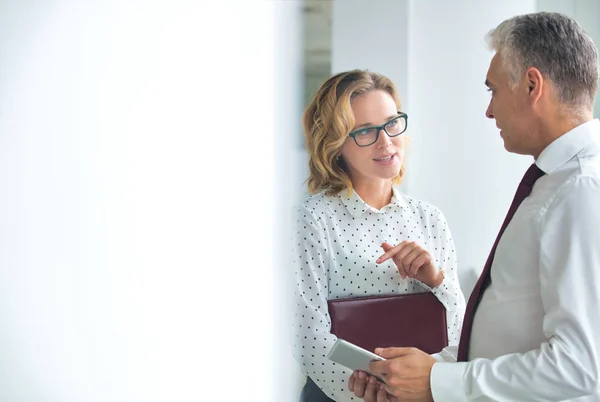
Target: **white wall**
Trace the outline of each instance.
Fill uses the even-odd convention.
[[[513,0],[494,1],[462,0],[451,2],[441,2],[434,0],[419,0],[410,3],[409,95],[411,102],[406,106],[411,120],[410,135],[414,141],[409,156],[409,193],[437,205],[446,215],[455,239],[460,264],[467,292],[473,286],[476,275],[467,275],[468,271],[480,273],[521,178],[533,158],[514,155],[505,151],[494,122],[484,116],[489,100],[489,95],[484,84],[487,69],[493,53],[487,50],[484,39],[485,34],[504,20],[515,15],[535,11],[535,1]]]
[[[410,22],[408,18],[409,0],[379,0],[375,1],[353,0],[345,0],[333,2],[332,35],[332,73],[355,69],[367,69],[384,74],[393,80],[399,90],[403,102],[408,102],[407,95],[408,77],[404,72],[407,68],[408,58],[407,49],[409,45],[407,31],[407,27]]]
[[[24,0],[0,3],[0,296],[0,401],[89,402],[132,401],[283,401],[295,399],[286,385],[290,351],[279,325],[285,326],[285,288],[274,287],[289,260],[278,240],[286,230],[277,223],[288,210],[285,181],[295,177],[286,162],[293,138],[280,135],[285,118],[297,107],[299,57],[283,59],[285,46],[300,49],[296,32],[300,4],[268,2],[204,2],[192,1],[98,2]]]
[[[600,24],[597,23],[600,21],[600,1],[596,0],[537,0],[537,11],[560,12],[576,20],[590,36],[598,48],[600,45]],[[597,96],[595,101],[594,114],[596,118],[600,117],[600,97]]]

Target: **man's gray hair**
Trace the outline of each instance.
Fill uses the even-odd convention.
[[[572,108],[578,109],[582,107],[592,108],[598,85],[598,51],[592,40],[577,22],[561,14],[541,12],[517,16],[506,20],[488,33],[486,38],[489,47],[499,53],[503,66],[509,77],[510,84],[513,89],[529,67],[536,67],[548,81],[552,82],[560,102]]]

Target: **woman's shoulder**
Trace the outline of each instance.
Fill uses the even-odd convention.
[[[340,201],[336,196],[329,196],[323,193],[318,193],[313,195],[309,194],[305,194],[301,201],[296,206],[296,222],[303,225],[305,229],[309,226],[321,230],[327,230],[330,224],[329,223],[335,209],[335,203]]]
[[[318,217],[326,215],[329,208],[332,204],[336,203],[337,196],[332,196],[326,195],[323,191],[315,194],[310,194],[306,193],[296,205],[297,212],[304,215],[309,214]]]
[[[312,194],[306,193],[301,199],[300,203],[298,205],[298,209],[302,210],[315,211],[322,211],[326,209],[330,205],[336,201],[337,196],[326,195],[325,192],[318,192],[320,193]]]

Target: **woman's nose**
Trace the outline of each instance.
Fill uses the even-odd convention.
[[[391,139],[383,129],[380,129],[379,133],[379,137],[377,140],[377,146],[381,148],[385,148],[389,146],[391,143]]]

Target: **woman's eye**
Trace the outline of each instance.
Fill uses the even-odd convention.
[[[372,135],[375,133],[376,129],[372,128],[368,128],[362,130],[357,133],[357,136],[367,136]]]

